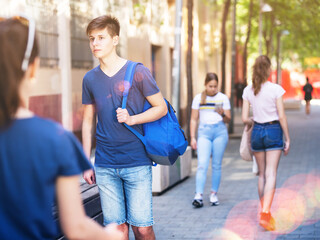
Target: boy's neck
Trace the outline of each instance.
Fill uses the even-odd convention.
[[[102,59],[99,59],[100,65],[101,70],[106,74],[109,76],[113,76],[116,73],[123,67],[127,60],[122,58],[115,54],[115,55],[110,56]]]

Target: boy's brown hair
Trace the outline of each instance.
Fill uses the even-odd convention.
[[[120,32],[120,25],[118,19],[109,15],[104,15],[93,19],[88,25],[86,30],[86,34],[89,36],[92,31],[95,30],[99,30],[104,29],[106,28],[111,37],[118,36],[119,36]]]

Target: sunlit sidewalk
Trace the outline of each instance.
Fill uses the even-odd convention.
[[[304,112],[304,105],[298,110],[286,110],[291,138],[291,150],[287,157],[282,156],[278,171],[277,189],[271,211],[276,221],[276,231],[268,232],[259,227],[257,219],[259,212],[259,206],[257,190],[257,177],[252,172],[252,163],[240,160],[239,149],[240,139],[236,138],[230,139],[224,158],[222,173],[222,179],[219,194],[220,206],[214,207],[209,205],[210,179],[210,168],[208,175],[204,198],[204,208],[194,209],[191,204],[195,188],[196,159],[193,159],[192,175],[186,180],[160,196],[154,196],[154,214],[156,223],[154,227],[157,239],[217,239],[229,240],[256,239],[261,240],[290,239],[320,239],[320,133],[320,100],[311,100],[311,115],[307,118]]]

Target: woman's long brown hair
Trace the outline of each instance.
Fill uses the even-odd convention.
[[[255,64],[253,65],[253,69],[252,84],[254,91],[254,95],[256,95],[260,92],[262,84],[267,81],[268,77],[270,76],[271,68],[271,63],[270,59],[266,56],[265,55],[261,55],[255,60]]]
[[[214,73],[210,72],[206,74],[205,83],[206,86],[211,80],[216,80],[218,83],[218,76]],[[207,94],[205,89],[201,94],[201,100],[200,104],[206,104],[206,98]]]
[[[27,45],[28,31],[28,27],[20,22],[16,19],[8,19],[0,21],[0,126],[1,128],[8,125],[12,120],[21,102],[19,94],[19,88],[24,76],[25,72],[21,70],[22,63]],[[29,61],[29,64],[33,63],[38,53],[37,41],[35,40]]]

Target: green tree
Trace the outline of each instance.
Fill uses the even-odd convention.
[[[275,45],[277,40],[277,36],[280,31],[287,30],[290,34],[281,38],[282,44],[282,50],[281,55],[285,58],[289,59],[294,55],[298,55],[301,64],[304,65],[304,59],[308,57],[313,57],[320,56],[320,0],[265,0],[264,2],[269,4],[273,10],[269,13],[263,13],[263,36],[264,46],[263,53],[273,58],[276,54],[276,49]],[[251,27],[250,38],[249,42],[247,44],[248,57],[257,56],[258,42],[258,31],[259,9],[259,5],[258,1],[254,1],[252,8],[252,17],[251,26],[248,24],[250,0],[239,0],[238,5],[237,16],[238,30],[237,34],[239,39],[238,44],[245,46],[246,42],[245,38],[243,38],[244,33],[243,29],[247,30]]]

